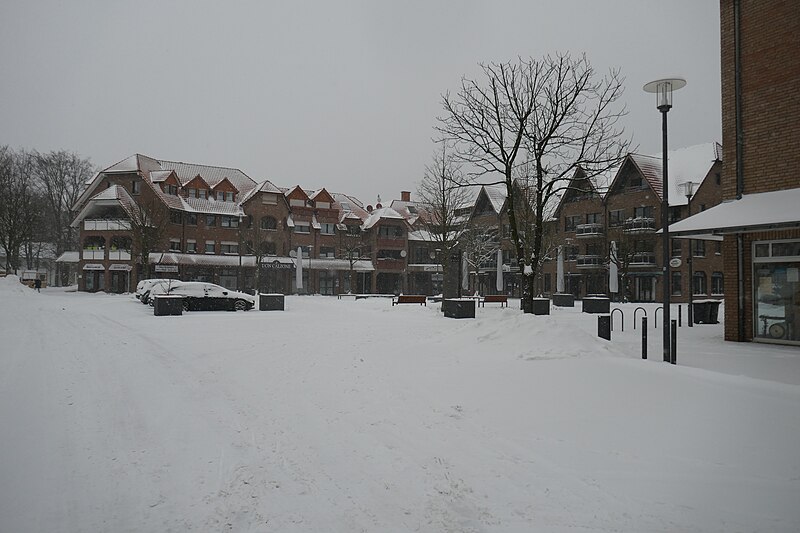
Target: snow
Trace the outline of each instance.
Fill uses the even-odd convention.
[[[342,300],[316,296],[286,296],[286,312],[196,312],[159,318],[129,295],[69,293],[51,287],[36,293],[7,277],[0,280],[0,333],[3,349],[0,379],[0,531],[264,531],[287,532],[376,531],[558,531],[800,531],[800,351],[793,347],[723,343],[721,325],[679,329],[678,366],[660,363],[660,329],[650,329],[650,360],[641,361],[639,331],[632,328],[633,305],[625,306],[625,332],[615,316],[611,343],[596,337],[596,316],[560,307],[547,316],[522,315],[517,300],[505,307],[479,308],[476,320],[444,319],[438,306],[392,306],[387,299]],[[654,305],[645,305],[652,319]]]
[[[685,234],[714,232],[731,233],[743,229],[761,227],[767,228],[771,226],[794,225],[800,222],[800,212],[797,207],[800,203],[800,188],[743,195],[741,199],[728,201],[696,214],[690,217],[670,225],[670,233],[676,233],[681,232]]]

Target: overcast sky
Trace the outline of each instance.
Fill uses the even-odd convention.
[[[657,153],[661,147],[661,121],[653,95],[642,92],[644,82],[675,75],[687,78],[687,86],[675,94],[669,117],[670,148],[720,140],[719,3],[711,0],[544,0],[462,2],[408,1],[151,2],[2,0],[0,14],[0,146],[75,151],[102,168],[137,152],[157,158],[240,168],[258,182],[266,178],[278,185],[352,193],[367,203],[398,198],[401,190],[414,190],[434,150],[432,140],[443,93],[457,90],[462,75],[476,75],[478,62],[505,61],[521,56],[538,58],[552,51],[585,52],[597,71],[619,67],[626,78],[627,130],[642,153]]]

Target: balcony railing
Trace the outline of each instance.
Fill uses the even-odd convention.
[[[585,224],[580,224],[576,226],[576,237],[595,237],[603,235],[603,225],[599,223],[587,223]]]
[[[101,231],[114,230],[130,230],[131,228],[130,221],[124,220],[117,220],[97,219],[95,220],[84,220],[84,230],[97,230]]]
[[[84,249],[82,253],[82,258],[84,259],[99,260],[103,260],[105,257],[105,249]]]
[[[131,255],[130,251],[126,250],[110,250],[108,260],[131,260]]]
[[[638,252],[633,255],[629,264],[631,266],[655,266],[655,252]]]
[[[598,255],[578,255],[577,257],[576,266],[579,268],[598,268],[603,266],[604,264],[601,257]]]
[[[623,230],[626,233],[647,233],[655,231],[655,219],[651,217],[638,217],[636,218],[627,219],[624,223]]]

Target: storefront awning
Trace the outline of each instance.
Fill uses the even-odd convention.
[[[727,201],[669,226],[670,236],[692,236],[699,239],[705,236],[715,237],[718,241],[720,235],[800,227],[800,188],[785,190],[744,195],[738,200]]]
[[[101,264],[98,264],[88,263],[83,266],[83,270],[97,270],[104,271],[105,267]]]
[[[133,270],[131,265],[123,264],[112,264],[109,268],[110,271],[129,271]]]

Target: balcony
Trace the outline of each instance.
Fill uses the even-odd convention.
[[[84,249],[82,253],[82,259],[99,260],[105,259],[105,249]]]
[[[636,252],[632,257],[629,266],[634,267],[650,267],[655,266],[655,252]]]
[[[97,219],[95,220],[84,220],[84,230],[101,231],[107,231],[130,230],[131,228],[130,221],[122,220]]]
[[[599,223],[588,223],[577,225],[575,230],[576,232],[576,237],[581,238],[585,238],[598,237],[603,235],[603,225]]]
[[[604,267],[604,263],[600,255],[577,255],[576,268],[589,269],[595,269]]]
[[[627,219],[624,223],[623,229],[624,233],[651,233],[656,231],[655,223],[655,219],[651,217],[639,217]]]
[[[113,250],[113,249],[109,251],[109,255],[108,260],[123,260],[127,261],[131,259],[131,254],[129,250]]]

